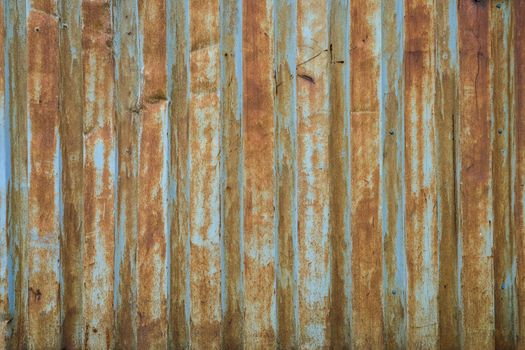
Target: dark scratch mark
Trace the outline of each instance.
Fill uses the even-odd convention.
[[[297,74],[297,76],[313,84],[315,84],[315,80],[310,76],[305,74]]]
[[[328,49],[327,49],[320,51],[320,52],[306,60],[298,64],[297,63],[297,68],[298,67],[307,63],[313,60],[318,57],[323,53],[326,52],[328,52]],[[330,51],[331,53],[331,48]]]

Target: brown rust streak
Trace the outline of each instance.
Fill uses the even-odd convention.
[[[143,111],[140,144],[139,187],[138,192],[140,200],[139,206],[137,252],[138,286],[137,305],[138,311],[138,349],[166,347],[167,342],[166,293],[166,272],[165,268],[166,250],[164,227],[164,197],[167,191],[163,188],[164,154],[166,150],[163,144],[163,130],[167,105],[166,101],[161,101],[155,104],[146,103]]]
[[[297,230],[297,218],[295,217],[296,201],[296,128],[294,118],[293,104],[294,84],[295,75],[291,68],[292,63],[287,60],[288,50],[295,50],[295,47],[290,47],[290,39],[293,34],[292,18],[295,14],[293,8],[293,4],[278,1],[274,6],[278,6],[275,11],[278,30],[276,36],[275,68],[276,72],[275,107],[276,156],[275,165],[276,171],[275,178],[277,190],[276,201],[278,218],[277,222],[278,248],[278,265],[276,286],[277,290],[277,346],[286,349],[298,347],[297,330],[297,320],[295,316],[295,302],[297,286],[294,276],[294,257],[296,253],[293,246],[294,235]]]
[[[158,104],[159,100],[166,100],[167,81],[166,60],[166,28],[165,23],[161,19],[166,17],[166,5],[164,1],[158,0],[151,1],[139,0],[140,29],[143,36],[144,82],[143,91],[145,103],[154,104]]]
[[[511,5],[509,1],[499,1],[499,7],[493,5],[490,14],[491,51],[492,91],[493,136],[492,155],[493,198],[494,222],[494,285],[495,321],[495,344],[497,349],[513,349],[516,345],[516,331],[515,326],[518,321],[515,317],[516,299],[514,280],[512,276],[515,238],[514,232],[510,231],[511,205],[510,185],[511,177],[510,117],[512,96],[511,86],[511,67],[512,33],[507,31],[510,27],[510,18],[505,18]]]
[[[351,1],[350,9],[351,19],[350,36],[351,58],[350,74],[351,104],[351,174],[352,194],[351,217],[352,257],[352,345],[357,348],[367,347],[378,348],[383,346],[383,319],[381,290],[382,280],[382,235],[381,231],[379,185],[380,138],[379,129],[379,105],[378,86],[380,82],[380,74],[378,48],[380,38],[376,37],[377,31],[373,23],[379,24],[375,17],[380,16],[380,1]]]
[[[382,183],[384,196],[383,211],[387,212],[384,230],[383,252],[384,256],[385,277],[383,294],[384,306],[385,347],[389,349],[406,349],[406,279],[405,246],[400,247],[399,242],[405,242],[405,236],[404,223],[400,222],[404,214],[403,185],[404,152],[403,123],[404,112],[403,107],[403,61],[402,57],[403,37],[400,37],[397,28],[400,17],[404,13],[399,11],[397,1],[383,0],[382,23],[382,48],[383,60],[386,64],[385,68],[386,86],[383,109],[385,124],[381,137],[383,144],[383,176]]]
[[[518,306],[517,310],[518,318],[517,331],[518,335],[517,344],[517,348],[521,348],[525,347],[525,239],[525,218],[524,214],[525,192],[525,87],[525,1],[517,1],[513,3],[514,36],[513,37],[515,69],[513,73],[515,76],[514,84],[515,92],[515,133],[511,136],[515,152],[514,160],[515,164],[514,197],[515,195],[513,219],[511,228],[515,232],[516,238],[517,264],[517,288]]]
[[[139,1],[140,30],[143,38],[144,81],[143,85],[144,105],[141,120],[139,167],[139,176],[138,193],[140,200],[138,207],[137,279],[138,345],[138,349],[155,348],[165,348],[167,343],[166,250],[166,241],[164,203],[169,189],[164,188],[165,155],[167,151],[165,143],[166,135],[162,135],[167,129],[165,116],[167,111],[166,30],[165,22],[158,19],[165,18],[165,1]]]
[[[344,81],[345,77],[345,68],[348,68],[348,62],[345,63],[347,43],[345,43],[345,34],[348,30],[348,22],[349,10],[347,1],[337,1],[332,4],[330,11],[329,43],[330,69],[329,77],[330,81],[330,118],[328,146],[329,150],[329,182],[330,192],[329,197],[330,217],[329,222],[330,252],[331,256],[330,267],[331,272],[330,291],[329,329],[330,347],[336,349],[351,349],[351,330],[350,299],[347,291],[349,263],[347,256],[349,242],[345,236],[348,227],[349,201],[348,189],[350,185],[349,180],[349,149],[347,103],[348,84]]]
[[[59,210],[56,199],[59,194],[55,192],[57,177],[55,167],[59,125],[58,104],[59,85],[58,80],[58,27],[57,18],[47,13],[31,10],[28,21],[29,63],[28,78],[28,91],[30,122],[30,156],[29,221],[28,234],[24,237],[29,243],[28,251],[29,289],[28,301],[29,309],[29,346],[51,348],[60,346],[60,302],[58,265],[59,257]]]
[[[298,203],[299,291],[299,347],[306,349],[314,349],[328,346],[329,280],[329,266],[328,217],[329,196],[328,165],[329,104],[328,85],[329,62],[327,13],[329,5],[325,2],[305,1],[298,3],[297,25],[298,29],[297,56],[297,76],[304,79],[297,79],[297,105],[298,123],[297,127],[298,143],[297,147],[298,177]]]
[[[85,157],[84,172],[84,227],[85,231],[84,252],[84,281],[86,293],[84,299],[84,317],[86,334],[84,340],[84,348],[108,349],[113,343],[113,288],[114,234],[115,220],[114,207],[115,190],[113,181],[114,171],[114,149],[115,145],[113,96],[114,90],[114,76],[111,46],[112,35],[110,5],[107,0],[93,0],[82,2],[82,17],[84,25],[82,36],[82,57],[84,80],[83,112],[84,118],[84,153]],[[96,153],[103,146],[102,155]],[[102,156],[102,165],[98,158]]]
[[[408,279],[407,317],[407,344],[409,348],[435,348],[439,347],[438,330],[438,252],[435,162],[435,137],[434,102],[435,40],[434,11],[431,1],[407,0],[405,22],[405,99],[404,104],[405,108],[406,196],[406,236]]]
[[[57,9],[57,4],[59,0],[30,0],[30,4],[29,8],[32,10],[38,11],[52,16],[56,16],[58,8]]]
[[[191,40],[190,67],[190,84],[191,88],[190,107],[190,134],[189,141],[191,153],[190,206],[190,225],[191,239],[190,256],[191,332],[191,346],[198,349],[204,348],[215,349],[220,347],[221,297],[220,274],[220,239],[219,235],[220,215],[219,188],[219,132],[220,120],[219,97],[219,0],[196,0],[190,2],[190,36]]]
[[[243,1],[243,113],[244,133],[243,137],[245,177],[244,187],[245,199],[244,207],[245,219],[245,282],[244,287],[245,309],[245,348],[263,349],[275,346],[275,331],[272,320],[274,297],[274,279],[275,275],[273,227],[274,218],[273,197],[274,190],[273,175],[274,154],[273,149],[274,141],[273,90],[273,37],[272,1]]]
[[[141,83],[139,59],[137,16],[133,2],[129,2],[114,2],[113,7],[113,25],[119,36],[119,40],[113,43],[120,46],[113,49],[120,54],[115,59],[115,66],[118,71],[118,78],[115,82],[115,116],[117,139],[118,165],[117,184],[118,188],[117,201],[117,209],[116,251],[119,255],[115,259],[119,262],[118,283],[114,292],[117,293],[115,309],[115,347],[120,348],[137,348],[137,271],[136,267],[138,206],[138,173],[139,137],[141,110]]]
[[[59,101],[61,149],[63,162],[62,177],[63,227],[61,238],[61,265],[63,278],[62,325],[62,346],[66,348],[77,348],[82,346],[83,322],[83,253],[84,230],[83,209],[83,163],[84,159],[83,148],[83,81],[81,53],[82,44],[81,39],[82,24],[81,19],[81,0],[67,1],[60,1],[59,41],[60,77],[60,88]]]
[[[437,208],[441,218],[440,225],[438,229],[441,233],[439,252],[439,293],[438,298],[439,306],[439,334],[440,346],[447,349],[460,348],[459,330],[458,293],[458,269],[457,260],[458,249],[457,244],[458,235],[456,223],[456,165],[456,155],[455,151],[456,135],[456,123],[459,111],[458,98],[458,71],[457,62],[453,61],[453,57],[457,57],[457,45],[451,50],[449,46],[452,33],[451,27],[457,26],[459,23],[450,23],[450,6],[456,6],[456,2],[452,0],[438,2],[436,9],[436,23],[437,49],[436,62],[437,66],[436,77],[436,98],[435,105],[436,121],[435,126],[436,137],[437,191],[441,198]]]
[[[223,250],[225,284],[224,288],[226,295],[221,296],[225,302],[226,308],[222,310],[221,335],[222,348],[229,349],[243,349],[243,326],[241,270],[241,213],[241,192],[242,180],[240,171],[242,155],[242,125],[239,104],[243,103],[238,97],[239,82],[236,75],[236,64],[241,60],[235,56],[243,53],[235,50],[240,39],[236,34],[237,28],[243,25],[238,20],[238,14],[243,8],[238,6],[238,0],[228,0],[223,2],[224,7],[221,17],[221,54],[223,75],[221,81],[221,187],[221,232],[223,236],[224,252]]]
[[[190,317],[186,312],[186,306],[190,301],[186,299],[186,279],[189,263],[186,252],[189,230],[189,206],[187,194],[189,179],[188,167],[189,145],[189,136],[188,132],[189,122],[189,110],[188,95],[189,91],[188,78],[188,67],[186,62],[189,43],[186,37],[186,23],[188,14],[184,7],[184,2],[176,1],[170,9],[169,18],[175,32],[170,32],[170,40],[175,40],[174,49],[167,54],[173,56],[172,75],[168,78],[173,81],[173,89],[170,98],[172,102],[169,106],[170,122],[170,136],[171,140],[169,174],[170,191],[176,185],[176,193],[174,198],[170,198],[169,206],[170,224],[170,297],[170,310],[168,330],[169,348],[179,349],[188,348],[189,344],[189,325],[186,320]]]
[[[28,64],[28,50],[26,4],[24,0],[4,2],[6,16],[4,19],[14,36],[7,37],[6,44],[8,75],[7,87],[10,99],[7,109],[10,130],[10,163],[11,175],[8,190],[8,249],[12,263],[11,272],[14,278],[13,299],[8,302],[14,306],[14,313],[10,315],[11,319],[8,326],[11,336],[7,343],[8,348],[22,349],[28,346],[27,341],[28,313],[28,277],[27,260],[28,260],[26,235],[28,226],[28,105],[27,97],[28,73],[26,68]]]
[[[489,102],[489,37],[488,33],[489,23],[489,5],[487,1],[460,1],[458,17],[459,26],[460,92],[459,96],[460,114],[459,133],[461,170],[459,211],[462,251],[461,291],[463,309],[462,320],[462,332],[464,346],[468,349],[494,348],[494,311],[492,245],[491,205],[490,201],[491,183],[490,119]]]

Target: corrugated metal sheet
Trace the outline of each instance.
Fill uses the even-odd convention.
[[[189,348],[198,349],[276,348],[507,349],[525,347],[525,1],[515,0],[16,0],[4,0],[0,13],[0,140],[0,347],[15,349]]]

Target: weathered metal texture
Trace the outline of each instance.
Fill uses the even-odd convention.
[[[13,0],[0,3],[0,162],[0,348],[19,349],[134,349],[265,349],[270,348],[525,349],[525,2],[521,0],[70,0]]]

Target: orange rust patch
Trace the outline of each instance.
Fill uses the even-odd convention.
[[[377,348],[383,345],[383,320],[381,288],[370,288],[382,285],[382,232],[380,216],[379,179],[380,146],[379,139],[379,104],[378,87],[380,83],[379,58],[378,53],[380,42],[371,23],[380,15],[380,2],[367,2],[353,1],[351,5],[351,25],[350,29],[351,63],[350,67],[351,113],[351,184],[352,188],[351,207],[352,259],[352,342],[354,347],[371,346]]]
[[[114,111],[112,98],[114,93],[113,72],[113,64],[110,49],[107,45],[108,39],[111,43],[111,16],[109,4],[104,1],[94,1],[82,3],[82,13],[84,26],[82,34],[84,85],[83,119],[85,136],[84,145],[84,227],[85,231],[84,254],[84,282],[86,291],[96,290],[98,293],[87,293],[84,299],[84,316],[86,325],[97,325],[97,329],[107,331],[94,333],[86,331],[89,336],[84,339],[86,348],[110,348],[112,336],[110,331],[113,327],[114,318],[113,307],[113,288],[114,278],[113,273],[115,212],[106,208],[113,208],[115,197],[113,178],[115,169],[113,170],[115,139],[113,119]],[[103,147],[102,155],[95,153]],[[95,96],[90,95],[91,90]]]
[[[140,27],[144,42],[143,52],[144,68],[143,76],[144,82],[142,93],[145,97],[141,119],[138,196],[141,200],[138,207],[137,277],[138,281],[137,299],[138,299],[137,311],[140,316],[138,320],[138,348],[163,348],[168,344],[167,333],[167,307],[166,254],[165,205],[168,192],[167,183],[166,155],[168,145],[166,144],[168,127],[167,108],[166,29],[162,21],[157,18],[164,18],[166,14],[165,1],[151,1],[147,3],[139,2]]]
[[[273,37],[272,6],[271,1],[245,1],[243,5],[243,72],[244,174],[245,178],[244,189],[245,194],[244,205],[245,254],[243,258],[245,266],[245,283],[244,287],[245,307],[245,348],[262,348],[275,346],[275,331],[272,319],[275,302],[274,288],[275,268],[273,248],[274,210],[273,196],[274,192],[273,169],[274,160],[273,83]]]
[[[197,0],[190,3],[190,71],[189,138],[191,163],[190,192],[192,198],[190,202],[190,288],[191,300],[190,329],[193,347],[215,349],[220,347],[221,296],[220,271],[220,237],[219,158],[219,128],[220,124],[219,87],[220,68],[219,63],[219,2],[215,0]]]
[[[489,9],[486,2],[461,1],[459,5],[458,20],[460,24],[459,31],[460,75],[460,119],[459,128],[461,173],[460,188],[460,226],[463,263],[461,274],[461,285],[463,310],[462,327],[465,347],[471,348],[494,347],[494,314],[492,245],[491,196],[490,114],[489,107],[490,96],[489,87],[490,80],[489,73]]]
[[[57,196],[61,195],[54,190],[61,174],[56,172],[58,159],[57,148],[59,123],[58,112],[58,95],[59,91],[58,72],[58,23],[56,18],[38,11],[30,11],[28,22],[29,65],[28,78],[28,89],[30,124],[30,140],[29,211],[29,223],[27,239],[29,243],[28,249],[29,265],[29,332],[28,336],[30,346],[58,347],[60,343],[59,274],[59,212]]]

